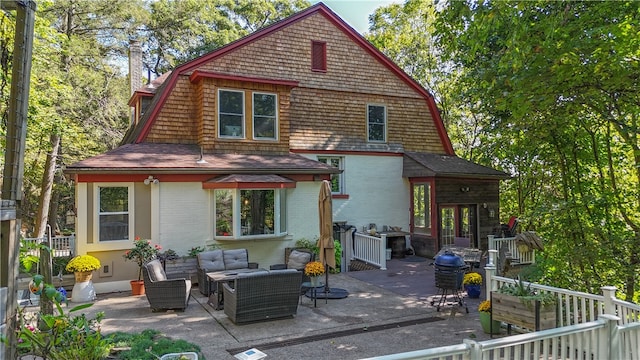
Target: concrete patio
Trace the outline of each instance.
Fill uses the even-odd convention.
[[[216,311],[206,303],[207,299],[194,288],[189,306],[185,312],[151,312],[145,296],[131,296],[129,292],[100,294],[92,307],[84,311],[90,315],[102,310],[105,314],[102,330],[106,334],[116,331],[137,332],[147,329],[156,329],[173,338],[186,340],[200,346],[206,359],[234,359],[233,354],[255,347],[267,354],[269,359],[297,359],[301,358],[334,359],[356,359],[462,343],[463,339],[485,340],[490,336],[483,333],[478,318],[477,305],[483,299],[465,299],[470,313],[454,302],[438,311],[431,304],[432,299],[437,299],[432,260],[417,262],[422,259],[394,259],[388,263],[388,271],[373,270],[331,274],[329,278],[330,287],[345,289],[349,292],[348,298],[333,300],[318,299],[316,308],[310,298],[302,296],[297,317],[242,325],[234,325],[222,311]]]

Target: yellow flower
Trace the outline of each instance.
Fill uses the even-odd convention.
[[[471,272],[464,275],[463,282],[464,285],[481,285],[482,283],[482,277],[479,273],[475,272]]]
[[[67,271],[72,272],[88,272],[100,269],[101,265],[99,260],[93,256],[89,255],[80,255],[73,258],[65,267]]]
[[[478,309],[479,312],[491,312],[491,303],[489,300],[485,300],[479,304]]]
[[[321,262],[316,261],[312,261],[312,262],[307,263],[304,270],[305,275],[312,277],[315,276],[319,276],[325,273],[325,269]]]

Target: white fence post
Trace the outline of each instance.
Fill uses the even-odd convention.
[[[380,248],[379,252],[380,260],[381,270],[385,270],[387,269],[386,264],[386,255],[387,235],[385,234],[381,234]]]
[[[490,249],[492,250],[488,250],[488,261],[485,267],[485,295],[487,300],[490,299],[490,294],[492,290],[497,290],[497,284],[494,284],[493,278],[496,274],[497,269],[495,264],[497,252],[497,250]]]
[[[598,318],[605,320],[605,326],[603,330],[603,336],[599,336],[598,352],[601,359],[622,360],[628,358],[622,354],[622,338],[619,333],[617,324],[620,318],[616,316],[608,314],[603,314]]]
[[[615,294],[618,289],[614,286],[602,286],[601,289],[603,294],[604,300],[604,314],[616,315],[615,305],[613,301],[615,298]]]

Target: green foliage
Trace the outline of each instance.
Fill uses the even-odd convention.
[[[331,271],[337,272],[335,273],[340,272],[341,266],[342,253],[342,249],[341,242],[338,240],[334,240],[335,258],[336,268]]]
[[[519,277],[513,284],[505,284],[499,288],[497,292],[514,296],[519,297],[523,303],[529,306],[535,301],[539,301],[541,306],[545,307],[556,303],[556,298],[552,293],[540,292],[531,289],[531,283],[525,284],[524,281]]]
[[[160,255],[161,246],[157,244],[152,244],[150,240],[141,239],[138,236],[134,241],[134,247],[131,249],[126,251],[123,256],[125,260],[129,260],[135,262],[138,266],[138,280],[142,280],[142,269],[143,265],[152,260],[158,257],[159,253]]]
[[[193,257],[194,257],[198,254],[205,251],[206,249],[206,248],[202,246],[197,246],[199,247],[192,247],[189,251],[188,256]]]
[[[305,238],[302,238],[295,241],[295,247],[308,249],[311,250],[317,257],[319,249],[317,243],[317,239],[313,241],[310,240]]]
[[[541,282],[597,294],[603,285],[613,285],[622,290],[628,301],[636,300],[640,291],[637,275],[639,271],[640,221],[640,150],[637,94],[640,90],[639,77],[637,27],[640,3],[633,1],[601,2],[493,2],[459,1],[449,3],[437,16],[435,36],[444,62],[457,69],[455,88],[465,101],[463,105],[479,120],[478,155],[512,174],[512,181],[503,182],[501,190],[501,211],[504,221],[511,215],[518,215],[525,230],[535,230],[549,241],[539,261]]]
[[[128,359],[133,360],[154,360],[165,354],[171,353],[188,352],[193,352],[200,353],[200,348],[196,345],[192,344],[183,340],[173,340],[163,335],[158,331],[149,329],[135,334],[121,332],[117,332],[111,335],[111,340],[114,346],[120,348],[125,348],[130,347],[130,349],[123,351],[118,354],[118,358],[124,360]]]

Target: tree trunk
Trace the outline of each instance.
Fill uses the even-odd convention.
[[[36,222],[36,237],[41,238],[45,236],[46,232],[46,226],[48,222],[49,207],[51,198],[54,179],[60,142],[60,136],[56,134],[52,134],[50,138],[52,147],[50,152],[47,157],[44,170],[40,200]],[[51,252],[40,250],[40,264],[41,274],[44,278],[45,284],[53,284],[52,275]],[[53,314],[53,306],[52,301],[41,295],[40,304],[41,312],[45,314]],[[50,246],[50,240],[47,245]],[[49,240],[51,235],[49,234]]]

